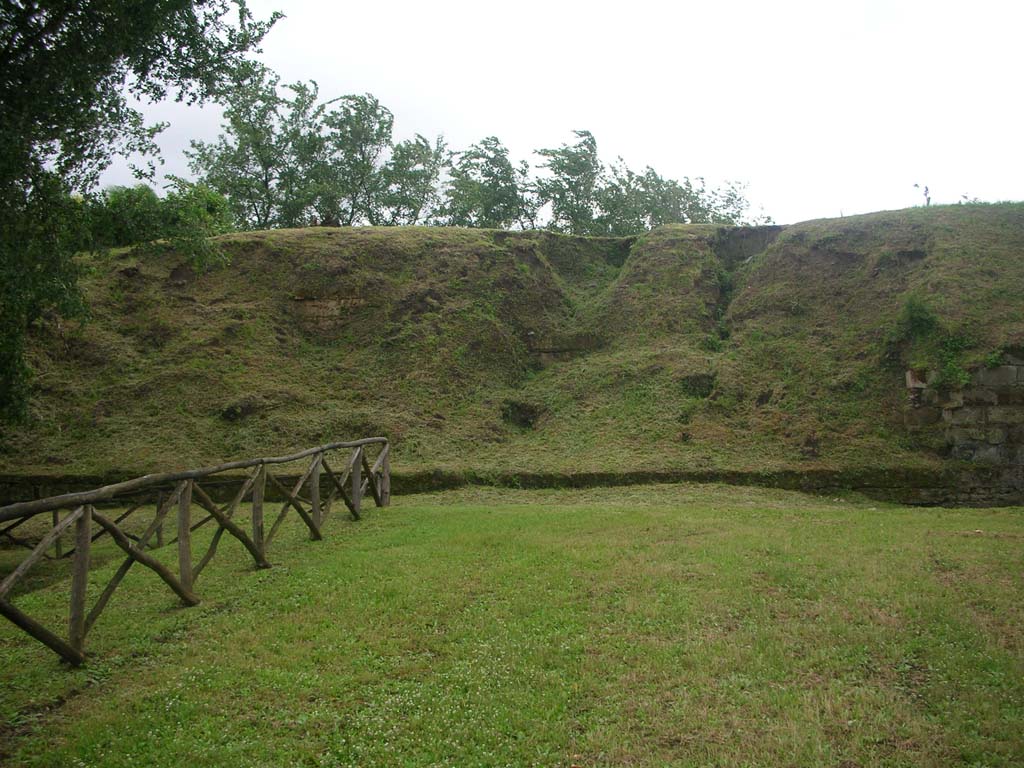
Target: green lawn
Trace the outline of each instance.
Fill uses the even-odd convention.
[[[400,498],[356,524],[339,516],[326,525],[326,541],[311,544],[296,519],[273,544],[270,571],[253,571],[240,544],[228,538],[196,586],[203,604],[184,610],[154,574],[136,566],[89,638],[90,663],[78,670],[65,669],[51,652],[5,624],[0,625],[0,764],[52,766],[844,766],[1008,766],[1024,764],[1024,509],[917,509],[759,489],[688,485],[573,491],[474,490]],[[65,620],[67,585],[47,578],[43,565],[32,592],[17,595],[17,604],[58,626]],[[120,561],[106,546],[98,549],[94,593]],[[0,571],[14,562],[5,550]]]

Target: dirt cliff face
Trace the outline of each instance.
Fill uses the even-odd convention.
[[[124,251],[91,262],[87,290],[94,318],[82,327],[51,318],[32,333],[36,392],[29,423],[6,430],[0,448],[0,474],[103,475],[177,468],[374,432],[394,438],[396,472],[547,474],[709,473],[898,476],[1020,466],[1017,382],[1004,391],[988,378],[1017,362],[996,363],[1024,344],[1024,205],[916,209],[779,227],[667,226],[638,238],[576,238],[545,233],[429,228],[320,228],[236,234],[222,239],[233,260],[228,268],[196,276],[173,252],[155,256]],[[907,389],[906,371],[918,371],[940,398],[964,398],[914,402]]]

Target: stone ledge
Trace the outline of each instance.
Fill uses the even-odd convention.
[[[982,387],[995,387],[1000,388],[1024,385],[1024,366],[1014,365],[1001,365],[996,367],[979,369],[972,375],[972,383]]]

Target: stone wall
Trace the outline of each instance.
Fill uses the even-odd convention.
[[[962,503],[991,504],[1024,504],[1024,349],[1016,348],[1004,353],[998,365],[982,367],[972,371],[969,384],[960,390],[946,391],[935,386],[936,373],[906,371],[906,381],[911,407],[907,413],[906,424],[911,428],[939,429],[943,431],[948,458],[965,463],[956,481],[950,499]]]
[[[908,371],[906,380],[912,406],[907,421],[910,426],[942,425],[950,458],[983,465],[1000,471],[997,483],[1003,486],[1002,491],[1015,490],[1024,495],[1024,349],[1004,353],[999,365],[980,368],[971,372],[971,382],[961,390],[943,391],[932,386],[932,376],[920,377],[916,372]]]
[[[952,458],[969,461],[1016,466],[1024,465],[1024,359],[1008,356],[1010,360],[999,366],[982,368],[974,372],[969,386],[960,391],[950,393],[942,400],[942,419],[946,427],[946,435]]]

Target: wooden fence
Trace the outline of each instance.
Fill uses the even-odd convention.
[[[361,501],[369,490],[378,508],[390,502],[390,447],[386,438],[367,438],[358,441],[331,443],[288,456],[237,461],[208,468],[146,476],[88,491],[0,506],[0,534],[15,540],[12,531],[30,520],[46,519],[48,530],[31,548],[31,552],[0,583],[0,614],[75,666],[83,663],[86,636],[135,562],[154,571],[187,607],[200,603],[194,584],[215,554],[225,532],[242,543],[258,568],[270,568],[267,550],[289,512],[293,509],[305,524],[312,540],[321,540],[323,527],[334,502],[340,499],[353,519],[360,519]],[[14,606],[8,598],[18,581],[43,557],[71,558],[70,608],[66,639]],[[90,608],[86,604],[91,544],[106,534],[127,556]],[[310,459],[309,465],[289,489],[269,468]],[[192,532],[212,521],[217,527],[204,554],[195,562],[192,550]],[[218,503],[201,483],[208,487],[236,472],[231,487],[240,486],[229,501]],[[123,526],[125,520],[148,508],[155,513],[140,535],[128,532]],[[153,549],[177,544],[177,572],[149,553]],[[271,495],[283,501],[268,529],[264,520],[269,483]],[[248,531],[235,519],[247,498],[251,503],[251,524]],[[342,452],[337,472],[328,462],[328,455]],[[115,518],[99,511],[108,508],[125,509]],[[170,518],[170,538],[165,540],[165,523]],[[64,549],[62,538],[71,538],[71,549]],[[375,458],[367,455],[368,449],[377,452]],[[193,519],[196,507],[202,512]]]

